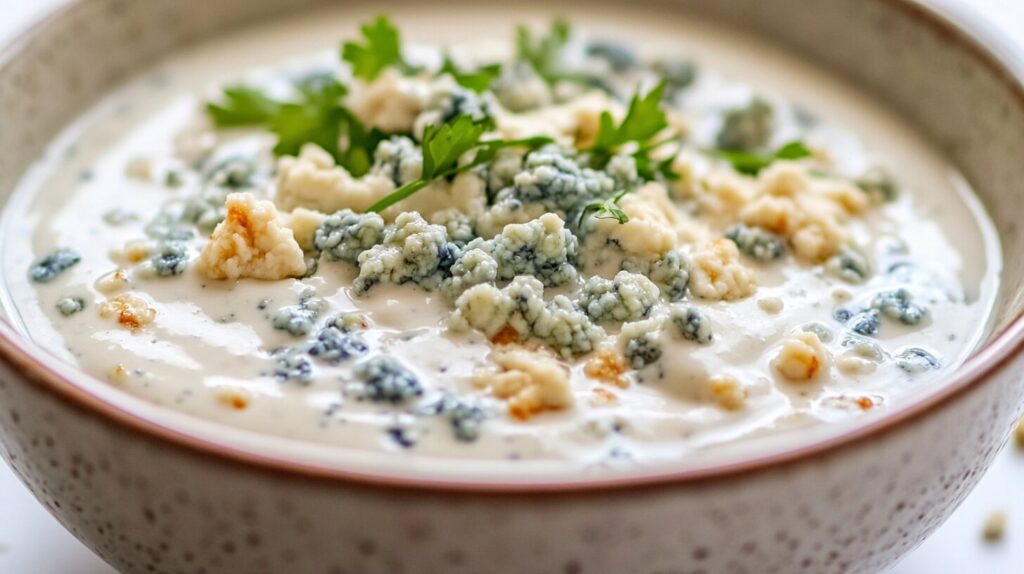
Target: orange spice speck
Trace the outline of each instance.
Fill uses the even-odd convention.
[[[546,410],[542,404],[530,403],[523,401],[511,401],[508,408],[509,414],[514,418],[520,421],[526,421],[534,415],[538,414]]]
[[[806,379],[811,379],[815,377],[819,369],[820,365],[819,361],[817,357],[812,355],[809,359],[807,368],[807,372]]]
[[[614,404],[617,400],[617,396],[607,389],[599,387],[595,387],[593,391],[597,399],[596,404],[607,405]]]
[[[123,383],[127,376],[127,370],[123,364],[119,363],[110,371],[110,380],[115,383]]]
[[[617,352],[613,348],[605,347],[598,350],[593,358],[587,361],[583,370],[586,375],[591,378],[596,380],[614,385],[620,388],[626,388],[629,382],[622,376],[626,370],[626,364],[624,358]]]
[[[240,389],[226,388],[218,389],[217,398],[220,403],[236,410],[244,410],[249,406],[250,400],[248,393]]]
[[[490,338],[492,343],[498,345],[504,345],[516,343],[519,341],[519,334],[512,326],[507,325]]]

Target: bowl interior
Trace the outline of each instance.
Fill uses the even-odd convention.
[[[882,101],[922,133],[963,171],[995,223],[1004,253],[1012,254],[1024,247],[1016,209],[1016,183],[1024,177],[1024,91],[1019,82],[1024,62],[997,33],[950,2],[927,10],[911,0],[778,0],[768,3],[758,0],[646,2],[644,9],[687,12],[739,29],[812,60],[827,72]],[[84,0],[67,7],[0,54],[0,190],[4,202],[52,139],[71,121],[111,89],[168,52],[208,38],[221,31],[316,2],[258,0],[240,4],[229,0],[130,3],[113,0]],[[199,420],[131,398],[103,383],[76,375],[73,367],[50,360],[38,350],[30,350],[38,370],[72,382],[55,382],[70,395],[128,423],[189,444],[231,456],[319,472],[360,477],[401,476],[453,481],[444,469],[353,452],[339,458],[337,449],[273,439]],[[940,387],[925,389],[911,402],[846,423],[826,426],[800,437],[774,436],[656,472],[693,476],[769,461],[779,452],[799,453],[839,442],[856,428],[861,434],[890,418],[918,410],[971,383],[992,362],[1015,349],[1022,333],[1014,322],[1024,306],[1024,260],[1005,258],[990,335],[969,363]],[[491,468],[482,464],[455,482],[568,482],[588,480],[564,476],[564,466],[525,465],[510,477],[507,465]],[[372,5],[354,10],[360,14],[403,10],[402,5]],[[15,341],[19,338],[7,324],[0,326],[0,334]]]

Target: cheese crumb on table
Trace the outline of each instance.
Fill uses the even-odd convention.
[[[999,510],[995,510],[988,515],[983,525],[982,535],[985,541],[993,543],[1001,540],[1004,538],[1007,522],[1007,515],[1005,511]]]

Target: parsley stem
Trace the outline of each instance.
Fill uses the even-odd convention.
[[[390,194],[381,199],[366,209],[366,212],[378,213],[400,201],[407,198],[426,187],[436,179],[453,177],[492,160],[497,151],[506,147],[523,146],[532,149],[553,142],[552,138],[545,136],[535,136],[513,140],[490,140],[479,142],[474,159],[466,164],[443,171],[428,179],[421,178],[405,184]]]
[[[424,188],[431,183],[431,180],[417,179],[402,186],[392,193],[386,196],[366,209],[366,212],[378,213],[394,204],[407,198]]]

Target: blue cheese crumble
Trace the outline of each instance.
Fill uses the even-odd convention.
[[[786,243],[784,238],[766,231],[760,228],[737,224],[726,231],[725,236],[736,244],[740,252],[745,254],[760,262],[766,262],[778,260],[786,254]]]
[[[713,337],[711,322],[707,315],[696,306],[684,304],[676,304],[671,307],[669,319],[677,332],[682,338],[702,344],[707,344],[711,342]]]
[[[359,335],[345,331],[333,325],[329,325],[322,329],[307,351],[309,355],[333,364],[337,364],[341,361],[367,353],[369,349],[368,345]]]
[[[564,151],[556,147],[549,147],[530,154],[523,165],[523,171],[516,175],[510,195],[524,202],[535,202],[543,204],[548,209],[566,212],[594,197],[610,196],[616,189],[616,183],[611,175],[586,167],[581,167],[576,160],[566,155]]]
[[[456,300],[455,311],[449,321],[450,327],[456,330],[476,329],[491,337],[506,327],[513,329],[522,341],[534,337],[543,341],[564,358],[591,352],[605,336],[603,329],[593,323],[586,313],[564,295],[557,295],[549,301],[544,301],[544,285],[534,277],[524,275],[514,278],[510,284],[501,289],[487,284],[475,286],[464,293]]]
[[[398,216],[393,226],[387,226],[382,243],[360,253],[358,257],[359,275],[354,284],[355,291],[361,294],[365,293],[378,283],[386,282],[395,284],[416,283],[429,289],[439,286],[442,278],[441,271],[446,251],[455,248],[448,243],[445,227],[429,224],[417,212],[405,212]]]
[[[63,272],[81,261],[81,257],[78,253],[66,248],[61,248],[33,264],[29,270],[29,276],[31,280],[40,283],[47,283],[52,281]]]
[[[347,208],[328,217],[315,232],[314,241],[315,249],[332,261],[356,262],[361,253],[381,243],[384,237],[385,225],[380,215],[374,213],[364,214],[356,214]]]
[[[660,298],[660,291],[652,281],[643,275],[620,270],[611,281],[596,275],[587,280],[583,288],[579,304],[595,322],[622,321],[635,321],[645,318]]]
[[[561,286],[577,280],[577,271],[574,265],[578,248],[578,241],[557,215],[548,213],[528,223],[507,225],[500,234],[490,241],[471,242],[466,248],[479,248],[489,253],[497,263],[499,280],[511,280],[520,276],[533,276],[546,286]]]
[[[64,297],[56,302],[56,307],[61,314],[66,317],[73,315],[85,309],[86,303],[82,297]]]
[[[402,403],[419,396],[424,392],[422,386],[417,376],[392,357],[384,355],[378,355],[356,365],[355,374],[364,384],[361,391],[361,395],[375,402]]]

